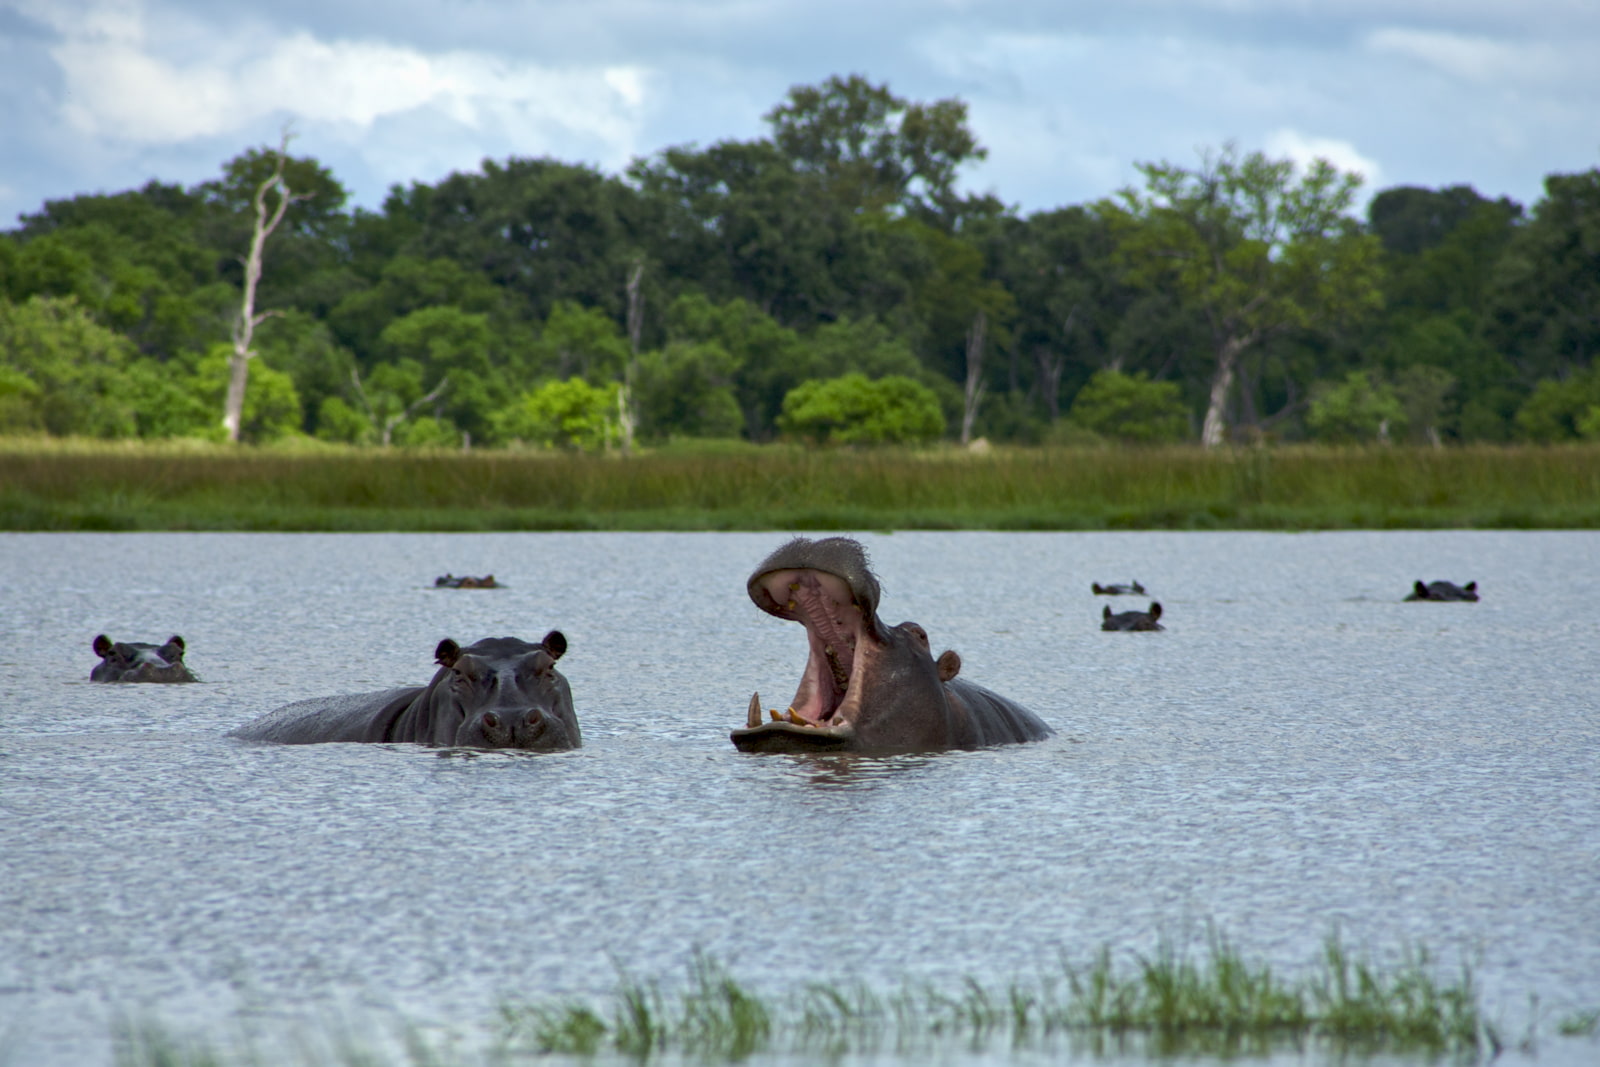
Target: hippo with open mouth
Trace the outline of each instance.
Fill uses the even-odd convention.
[[[91,671],[90,680],[96,682],[182,683],[199,681],[184,663],[185,641],[180,635],[173,635],[162,645],[138,642],[114,642],[104,633],[93,638],[92,649],[102,660]]]
[[[1425,583],[1418,579],[1414,584],[1412,592],[1405,597],[1404,601],[1456,601],[1475,602],[1479,600],[1476,581],[1470,581],[1462,587],[1448,581],[1437,581]]]
[[[447,637],[434,650],[439,669],[427,686],[398,688],[374,693],[317,698],[289,704],[231,731],[229,735],[246,740],[287,744],[338,742],[410,742],[436,746],[553,751],[580,747],[581,736],[569,685],[554,665],[567,649],[566,637],[554,629],[535,645],[512,637],[485,639],[463,648]]]
[[[879,753],[964,749],[1044,739],[1054,732],[1031,711],[980,686],[957,678],[961,658],[951,650],[934,659],[925,629],[911,621],[888,627],[877,616],[880,589],[861,544],[844,536],[813,540],[801,537],[782,545],[757,567],[746,589],[757,607],[777,617],[803,624],[810,653],[796,693],[787,711],[763,722],[759,694],[751,697],[746,728],[731,731],[732,743],[744,752],[810,752],[832,750]]]

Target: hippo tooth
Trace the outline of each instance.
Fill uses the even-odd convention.
[[[750,729],[761,725],[761,712],[759,692],[753,694],[748,706],[747,715],[747,725]]]
[[[791,707],[787,712],[787,718],[790,723],[800,726],[807,726],[811,724]]]
[[[784,721],[783,716],[775,709],[770,709],[769,713],[772,721]]]

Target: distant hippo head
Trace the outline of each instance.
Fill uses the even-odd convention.
[[[1414,584],[1412,592],[1403,599],[1407,601],[1458,601],[1475,602],[1479,600],[1476,581],[1470,581],[1462,587],[1447,581],[1436,581],[1427,583],[1417,580]]]
[[[963,748],[1046,737],[1052,732],[1029,711],[981,687],[956,678],[962,661],[952,650],[934,658],[925,629],[912,621],[888,627],[876,615],[881,592],[861,544],[849,538],[794,539],[780,547],[758,566],[747,582],[748,595],[762,611],[805,627],[809,656],[789,709],[762,722],[759,695],[752,697],[745,728],[731,733],[736,748],[750,752],[844,750],[886,752]]]
[[[1105,631],[1160,631],[1165,629],[1159,623],[1163,610],[1160,602],[1152,602],[1146,612],[1133,611],[1113,613],[1109,605],[1104,607],[1101,628]]]
[[[448,637],[437,646],[435,658],[442,668],[417,703],[417,712],[426,707],[433,743],[465,747],[506,748],[545,751],[580,747],[580,731],[568,682],[554,665],[567,649],[566,637],[558,630],[551,630],[538,645],[510,637],[485,639],[463,648]]]
[[[133,642],[112,642],[107,635],[102,634],[93,639],[92,648],[102,661],[91,670],[90,680],[97,682],[134,682],[167,683],[194,682],[198,680],[183,662],[185,643],[181,636],[174,635],[161,645]]]

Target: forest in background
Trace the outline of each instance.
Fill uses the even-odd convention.
[[[856,444],[941,440],[1071,444],[1101,441],[1555,442],[1600,436],[1600,168],[1546,177],[1544,197],[1528,208],[1460,186],[1380,189],[1355,216],[1361,176],[1218,145],[1189,163],[1140,163],[1141,183],[1100,201],[1023,214],[994,196],[958,192],[960,168],[985,155],[959,98],[917,103],[855,75],[795,88],[768,113],[765,138],[666,148],[617,174],[547,158],[486,159],[478,171],[392,189],[380,211],[347,208],[347,190],[319,162],[276,147],[249,149],[193,188],[152,181],[138,190],[49,201],[0,237],[0,435],[221,439],[231,363],[249,357],[239,439],[256,444],[294,438],[393,446],[529,445],[590,451],[692,438]],[[279,206],[282,223],[262,240],[258,283],[248,279],[252,237]]]

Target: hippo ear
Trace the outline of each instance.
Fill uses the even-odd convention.
[[[1475,580],[1468,582],[1464,587],[1465,592],[1476,592],[1477,584]]]
[[[179,635],[173,634],[168,640],[167,644],[175,646],[181,652],[186,651],[186,645],[184,639]]]
[[[452,667],[459,657],[461,652],[460,647],[454,640],[447,638],[438,643],[435,654],[436,662],[445,667]]]
[[[1163,611],[1162,606],[1159,602],[1152,602],[1149,609],[1148,614],[1152,621],[1158,620],[1161,616]]]
[[[564,654],[568,647],[567,640],[562,632],[558,630],[552,630],[546,634],[541,643],[549,653],[554,660],[559,660]]]
[[[1427,586],[1420,579],[1414,582],[1414,593],[1419,596],[1427,597],[1428,591]]]
[[[946,650],[938,657],[937,664],[938,674],[941,682],[947,682],[957,676],[961,667],[961,660],[958,654],[953,650]]]
[[[112,652],[113,645],[108,636],[104,634],[100,634],[94,638],[92,645],[93,651],[102,658],[106,657]]]
[[[1103,607],[1103,612],[1102,616],[1104,620],[1110,619],[1112,612],[1110,606],[1107,605]]]

